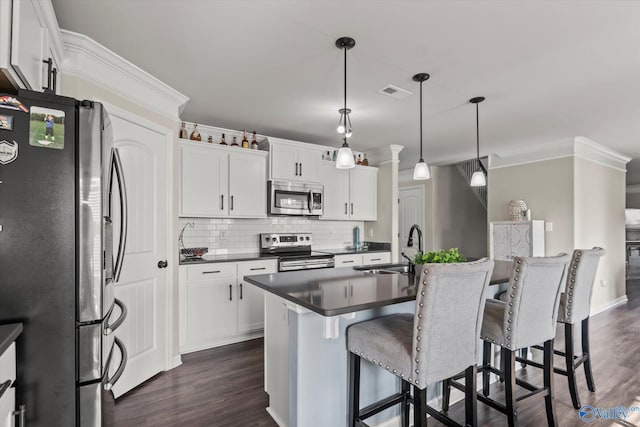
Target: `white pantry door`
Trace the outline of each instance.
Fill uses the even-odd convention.
[[[414,224],[418,224],[423,232],[423,250],[426,246],[425,240],[424,213],[424,208],[423,187],[401,187],[399,190],[399,244],[400,252],[406,253],[411,259],[418,249],[418,240],[417,233],[414,232],[413,247],[410,248],[406,246],[408,240],[410,227]],[[401,262],[406,261],[402,257]]]
[[[128,315],[125,321],[115,333],[125,344],[128,354],[128,362],[123,375],[113,388],[114,397],[118,397],[158,373],[167,369],[167,318],[167,268],[159,268],[158,263],[167,259],[167,225],[169,208],[167,202],[167,135],[153,125],[116,109],[112,112],[107,108],[112,125],[114,145],[119,151],[123,167],[128,206],[128,228],[126,248],[122,272],[119,282],[115,284],[115,297],[124,302],[128,309]],[[114,218],[114,235],[119,229],[120,218]]]

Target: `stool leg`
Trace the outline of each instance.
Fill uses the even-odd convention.
[[[528,359],[528,347],[525,347],[520,350],[522,359]],[[522,362],[521,361],[521,366],[522,368],[526,368],[526,363]]]
[[[448,412],[450,400],[450,388],[451,388],[450,384],[451,380],[450,379],[446,379],[442,381],[443,388],[442,409],[444,413]]]
[[[490,392],[489,378],[490,372],[486,368],[490,366],[491,351],[492,347],[491,343],[487,342],[488,341],[483,341],[483,356],[482,365],[484,369],[482,371],[482,379],[483,383],[482,392],[484,396],[489,396]]]
[[[594,392],[596,391],[591,368],[591,359],[589,345],[589,317],[583,320],[581,325],[582,343],[582,351],[585,356],[584,367],[585,374],[588,387],[589,391]]]
[[[477,366],[473,365],[465,370],[465,423],[467,427],[477,427],[477,396],[476,398],[477,388],[476,382],[477,374]]]
[[[569,390],[571,397],[572,403],[575,409],[580,409],[580,404],[576,381],[576,376],[574,360],[573,330],[573,324],[565,323],[565,362],[567,374]]]
[[[427,393],[427,388],[420,390],[417,386],[413,385],[414,403],[414,427],[427,427],[427,413],[426,409],[427,405],[427,401],[426,397]]]
[[[348,395],[348,427],[356,427],[359,416],[360,380],[360,376],[361,358],[357,355],[349,351],[348,375],[349,381],[348,388],[349,386]]]
[[[501,349],[501,359],[504,366],[504,370],[503,372],[505,380],[505,399],[506,413],[508,420],[508,427],[514,427],[518,425],[517,419],[516,402],[516,389],[515,366],[515,352],[503,347]]]
[[[544,367],[543,372],[543,383],[545,388],[547,388],[548,392],[544,397],[548,426],[553,427],[557,426],[554,404],[553,375],[554,374],[553,355],[553,339],[544,342],[544,359],[543,363]]]
[[[401,413],[402,427],[409,427],[410,417],[410,384],[406,381],[400,379],[401,383],[401,391],[404,397],[404,399],[401,405]]]

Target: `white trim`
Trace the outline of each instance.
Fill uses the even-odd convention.
[[[640,184],[635,184],[631,185],[627,185],[626,188],[626,193],[629,194],[635,194],[640,193]]]
[[[54,8],[51,0],[40,0],[38,1],[33,1],[34,7],[40,18],[48,34],[48,38],[49,46],[53,53],[54,59],[59,65],[65,60],[65,52],[62,35],[58,23]]]
[[[492,154],[489,157],[489,169],[495,169],[537,162],[570,157],[578,157],[608,167],[621,171],[626,171],[626,165],[632,158],[584,137],[578,136],[567,140],[531,146],[523,149],[508,151]]]
[[[590,316],[594,316],[609,310],[625,304],[628,302],[628,298],[626,294],[613,300],[609,302],[604,306],[595,310],[591,309]]]
[[[280,427],[288,427],[288,424],[286,423],[278,417],[273,409],[272,410],[270,406],[266,408],[266,412],[270,415],[274,422]]]
[[[400,170],[398,174],[398,177],[399,183],[405,183],[412,182],[413,180],[413,169],[406,169],[404,170]]]
[[[189,98],[164,83],[120,56],[88,37],[84,35],[65,30],[61,30],[66,56],[60,65],[63,73],[79,77],[91,82],[157,113],[177,121]]]
[[[171,359],[171,362],[168,368],[168,370],[173,369],[181,365],[182,365],[182,359],[180,354],[178,354]]]

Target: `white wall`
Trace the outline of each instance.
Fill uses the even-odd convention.
[[[626,208],[629,208],[640,209],[640,193],[626,193]]]

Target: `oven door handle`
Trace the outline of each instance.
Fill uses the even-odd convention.
[[[312,213],[312,191],[310,190],[308,194],[308,201],[307,201],[309,213]]]
[[[121,353],[121,360],[120,365],[117,370],[112,377],[108,379],[104,386],[104,390],[108,391],[112,389],[113,385],[115,385],[122,375],[124,371],[127,364],[127,359],[128,357],[126,348],[123,343],[118,337],[114,337],[115,344],[119,349]]]

